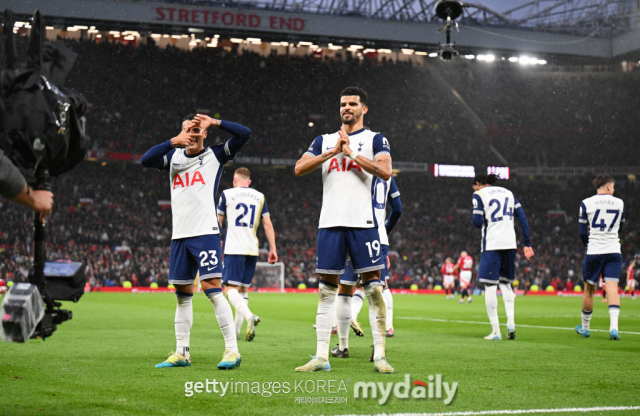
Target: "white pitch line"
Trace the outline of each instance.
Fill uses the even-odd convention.
[[[432,413],[404,413],[382,414],[378,416],[471,416],[492,415],[515,414],[526,414],[549,413],[585,413],[592,412],[615,411],[640,410],[640,406],[619,406],[615,407],[602,407],[580,408],[567,408],[545,409],[528,409],[506,410],[469,411]],[[349,416],[358,416],[356,415],[346,415]]]
[[[467,321],[459,320],[452,320],[431,318],[417,317],[396,317],[396,319],[419,320],[448,323],[478,324],[479,325],[490,325],[490,322]],[[575,328],[558,327],[550,326],[539,326],[533,325],[519,324],[515,327],[521,327],[543,329],[567,330],[571,331],[575,331]],[[621,334],[640,335],[640,332],[618,331]],[[608,333],[608,330],[596,329],[590,329],[591,332],[604,332]],[[501,326],[507,326],[504,322]]]
[[[526,315],[526,319],[539,318],[543,318],[547,319],[552,318],[575,318],[577,314],[573,314],[559,315]],[[470,318],[478,318],[483,319],[487,318],[486,312],[484,315],[451,315],[450,317],[451,319]],[[640,317],[640,315],[628,314],[620,314],[619,317],[622,318],[633,318]],[[609,315],[604,315],[607,316]]]

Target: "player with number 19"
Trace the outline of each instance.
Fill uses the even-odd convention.
[[[206,295],[212,304],[225,342],[225,350],[222,360],[218,365],[218,369],[230,369],[240,366],[241,358],[238,349],[231,308],[222,292],[221,283],[222,273],[220,232],[215,201],[218,185],[225,163],[231,160],[251,136],[251,131],[244,126],[198,114],[185,117],[182,124],[182,130],[179,135],[148,150],[140,160],[144,166],[169,171],[173,222],[170,260],[169,283],[175,285],[177,305],[175,317],[176,352],[155,367],[183,367],[191,365],[189,343],[193,317],[192,297],[195,290],[194,282],[197,274]],[[234,136],[223,144],[205,148],[203,144],[208,127],[213,125]]]
[[[585,255],[583,265],[583,278],[585,285],[582,306],[582,325],[576,326],[576,332],[584,337],[590,337],[590,322],[593,311],[593,297],[598,283],[598,279],[602,275],[609,304],[610,326],[610,340],[619,340],[618,327],[618,319],[620,312],[620,301],[618,291],[618,283],[622,268],[621,246],[619,236],[619,231],[625,220],[624,202],[620,199],[613,196],[615,184],[613,177],[603,175],[598,175],[593,182],[598,194],[582,201],[579,214],[580,234],[582,240],[585,245]]]
[[[496,175],[477,174],[474,179],[473,186],[473,222],[475,226],[482,229],[481,257],[478,272],[478,281],[485,284],[485,302],[490,322],[492,326],[492,333],[484,338],[488,340],[501,340],[502,336],[500,331],[497,307],[497,287],[501,290],[507,317],[508,339],[515,339],[516,334],[514,316],[514,303],[515,297],[511,284],[515,278],[515,259],[517,244],[514,223],[514,218],[518,219],[522,229],[524,244],[524,255],[529,260],[534,254],[530,241],[528,221],[520,204],[511,191],[503,187],[493,186],[498,178]]]
[[[368,111],[368,94],[359,87],[348,87],[341,92],[339,111],[342,125],[339,131],[317,137],[295,166],[296,176],[302,176],[322,168],[323,192],[317,243],[316,273],[320,274],[319,285],[319,298],[316,321],[317,348],[316,353],[308,363],[295,369],[302,372],[327,371],[331,369],[328,358],[331,328],[336,311],[335,305],[340,276],[345,270],[347,255],[352,260],[355,275],[360,273],[370,309],[376,310],[370,316],[370,324],[377,330],[373,333],[374,341],[374,368],[381,373],[391,373],[395,370],[389,365],[385,356],[386,308],[382,292],[380,277],[384,264],[376,217],[373,211],[372,198],[376,176],[387,181],[391,176],[392,167],[389,142],[382,134],[372,132],[364,128],[364,116]],[[347,311],[344,321],[351,319],[350,312],[346,307]],[[351,296],[351,291],[342,295]]]

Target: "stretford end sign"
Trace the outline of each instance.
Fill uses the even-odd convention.
[[[305,28],[305,19],[297,17],[275,15],[263,16],[253,13],[248,13],[237,11],[220,11],[213,9],[201,9],[170,7],[155,7],[155,13],[154,20],[158,22],[169,23],[173,24],[178,23],[186,23],[196,25],[205,25],[210,24],[216,26],[256,28],[267,28],[273,30],[280,30],[303,31]]]

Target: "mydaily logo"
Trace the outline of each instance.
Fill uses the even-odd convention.
[[[442,381],[442,374],[429,375],[426,382],[419,380],[414,380],[412,384],[410,375],[406,373],[404,382],[356,382],[354,386],[354,399],[366,399],[370,398],[377,399],[380,405],[386,404],[391,396],[400,399],[444,399],[444,404],[447,405],[451,404],[457,392],[458,384],[457,382],[450,383]]]

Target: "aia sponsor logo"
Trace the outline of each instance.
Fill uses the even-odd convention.
[[[189,172],[185,172],[183,175],[179,174],[175,175],[173,182],[172,190],[178,187],[186,188],[187,187],[193,186],[197,184],[205,185],[205,182],[199,170],[194,172],[190,178]]]
[[[337,172],[348,172],[356,169],[362,173],[362,168],[354,161],[347,158],[348,157],[343,157],[341,162],[338,161],[337,158],[331,158],[330,163],[327,174],[335,170]],[[347,165],[347,160],[349,162]]]

